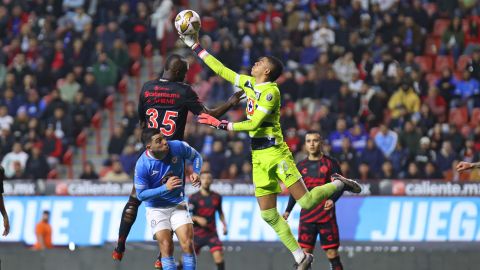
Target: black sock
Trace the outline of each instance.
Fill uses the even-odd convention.
[[[224,270],[225,268],[225,262],[223,262],[215,264],[217,265],[217,270]]]
[[[136,220],[138,209],[141,203],[137,198],[130,196],[128,201],[123,210],[119,230],[119,237],[118,237],[116,250],[120,252],[124,252],[125,248],[125,242],[127,238],[131,228]]]
[[[330,263],[331,270],[343,270],[343,268],[342,264],[340,260],[340,256],[338,256],[332,259],[329,259]]]

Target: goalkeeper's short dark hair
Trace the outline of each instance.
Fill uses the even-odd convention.
[[[284,66],[282,62],[277,58],[273,56],[265,56],[265,58],[267,58],[271,66],[270,72],[269,75],[269,81],[273,82],[277,80],[279,78],[283,71]]]

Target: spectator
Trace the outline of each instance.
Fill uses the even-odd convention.
[[[24,152],[22,146],[19,142],[15,142],[12,147],[12,151],[5,155],[2,160],[1,165],[5,170],[5,175],[8,179],[9,178],[13,176],[15,172],[15,167],[14,169],[15,162],[18,162],[22,170],[25,168],[28,157],[28,153]]]
[[[456,88],[456,80],[455,80],[451,71],[448,67],[442,70],[442,71],[440,79],[436,82],[436,85],[439,89],[439,94],[444,98],[448,105],[449,104],[450,104],[453,94]]]
[[[252,174],[252,165],[250,162],[246,161],[242,164],[242,165],[240,174],[238,178],[242,181],[246,183],[250,183],[252,180],[251,176]]]
[[[122,153],[119,158],[120,162],[121,163],[124,170],[128,175],[133,175],[135,168],[136,161],[138,157],[138,155],[135,150],[135,148],[133,144],[126,144],[124,148]]]
[[[121,38],[117,37],[114,41],[112,49],[108,52],[108,56],[118,68],[121,74],[126,73],[128,66],[130,60],[129,59],[128,51],[124,42]]]
[[[83,165],[82,172],[80,176],[79,175],[79,179],[92,180],[96,181],[97,179],[98,181],[99,177],[95,170],[95,168],[94,164],[90,161],[86,161]]]
[[[215,179],[218,179],[221,175],[223,171],[227,168],[225,153],[223,146],[223,142],[219,140],[215,140],[213,143],[212,151],[210,155],[208,157],[208,161],[213,165],[211,169],[212,175]]]
[[[402,178],[409,179],[421,179],[424,177],[420,170],[415,162],[410,162],[408,165],[408,169],[404,177]]]
[[[437,158],[437,156],[435,152],[430,148],[430,139],[427,137],[422,137],[420,140],[420,148],[417,152],[416,155],[414,155],[412,160],[417,164],[420,169],[422,171],[427,163],[428,162],[436,162]]]
[[[131,180],[130,176],[125,172],[120,161],[118,160],[113,160],[112,163],[111,170],[109,170],[101,179],[101,181],[122,182],[125,182]]]
[[[399,89],[393,94],[388,103],[388,107],[392,112],[392,118],[398,118],[402,115],[402,111],[406,111],[409,114],[419,112],[420,108],[420,99],[413,89],[411,85],[411,80],[404,79]]]
[[[46,156],[42,153],[42,149],[41,144],[38,144],[33,146],[31,153],[27,160],[25,168],[25,174],[28,178],[33,180],[42,179],[47,179],[47,176],[50,170],[47,160]]]
[[[97,83],[99,87],[104,88],[113,87],[117,81],[118,75],[118,68],[114,62],[107,56],[106,52],[102,51],[98,57],[98,61],[93,65],[93,69],[92,71],[95,77]]]
[[[109,155],[120,155],[122,152],[124,147],[127,140],[127,137],[124,131],[123,125],[117,124],[114,129],[108,145],[108,149],[107,151]]]
[[[463,75],[462,80],[458,80],[456,83],[456,86],[453,92],[453,98],[450,105],[452,107],[458,107],[466,105],[469,109],[471,111],[473,107],[480,107],[480,88],[479,81],[471,77],[471,73],[466,69],[462,74]]]
[[[42,140],[42,144],[43,152],[46,156],[47,157],[47,161],[50,167],[55,167],[58,163],[62,155],[63,151],[63,147],[61,139],[58,138],[55,134],[55,130],[53,126],[49,124],[45,130],[44,135]]]
[[[23,180],[28,179],[28,177],[25,173],[25,167],[21,165],[20,161],[14,161],[13,164],[13,175],[7,178],[9,180]]]
[[[13,117],[12,116],[8,114],[8,110],[7,106],[3,105],[0,105],[0,129],[10,129],[14,121]]]
[[[402,62],[400,66],[405,72],[405,73],[409,74],[413,71],[419,71],[420,69],[419,65],[414,61],[414,59],[415,55],[413,51],[410,51],[406,52],[404,61]]]
[[[45,210],[42,213],[42,217],[40,222],[36,224],[35,230],[36,238],[37,238],[36,242],[33,247],[34,250],[42,250],[49,249],[53,248],[52,239],[52,228],[49,222],[50,212],[51,211]]]
[[[393,167],[392,162],[388,160],[387,160],[383,162],[381,171],[380,172],[378,177],[381,179],[395,179],[396,177]]]
[[[361,162],[359,166],[358,167],[358,178],[360,181],[364,181],[372,179],[375,177],[372,173],[369,165],[365,162]]]
[[[463,51],[465,38],[464,33],[462,29],[462,20],[458,16],[454,17],[449,26],[443,34],[442,37],[442,41],[440,51],[441,55],[446,55],[452,53],[455,63]]]
[[[72,132],[73,130],[71,116],[67,115],[62,107],[55,108],[53,116],[47,120],[47,126],[50,125],[55,128],[55,136],[62,140],[62,145],[68,145],[73,142],[73,136]]]
[[[337,120],[336,126],[336,130],[331,133],[330,134],[328,138],[329,142],[332,147],[332,151],[335,153],[340,152],[342,147],[343,141],[346,138],[350,139],[349,138],[349,134],[347,129],[347,125],[345,119],[341,118]]]
[[[415,22],[411,16],[406,16],[404,20],[404,25],[399,29],[399,33],[401,38],[403,42],[402,42],[405,47],[414,51],[416,55],[420,54],[422,46],[419,44],[421,44],[423,40],[422,33],[420,28]]]
[[[360,123],[356,123],[350,130],[350,136],[353,148],[354,148],[357,153],[359,153],[363,152],[366,147],[368,138],[367,134]]]
[[[239,170],[238,166],[234,163],[233,163],[228,166],[227,170],[224,170],[221,175],[220,178],[221,179],[234,180],[238,178],[239,176]]]
[[[432,179],[442,179],[442,175],[439,171],[436,166],[433,162],[427,162],[427,163],[425,166],[423,175],[425,179],[431,180]]]
[[[383,154],[377,147],[372,139],[368,139],[367,142],[366,147],[359,157],[359,160],[368,164],[371,171],[375,172],[379,172],[381,168],[381,166],[384,160],[384,156]]]
[[[435,118],[435,122],[439,122],[442,123],[446,121],[447,104],[444,98],[445,97],[443,97],[439,95],[439,91],[437,87],[433,86],[434,87],[430,87],[428,91],[428,96],[424,97],[422,102],[428,106],[429,110],[430,110]]]
[[[394,173],[398,176],[402,177],[403,175],[403,171],[406,165],[407,160],[409,156],[408,151],[404,149],[400,143],[397,143],[397,145],[394,151],[391,155],[390,158],[390,162],[391,160],[394,169]]]
[[[354,75],[354,74],[358,74],[358,70],[357,69],[354,61],[353,60],[353,53],[351,52],[347,52],[343,57],[339,57],[333,64],[333,68],[335,72],[337,78],[344,83],[348,83],[353,80],[352,79]]]
[[[352,148],[350,140],[348,137],[346,137],[342,139],[341,148],[339,152],[334,153],[334,157],[339,160],[339,162],[347,161],[354,169],[357,164],[357,155],[354,149]]]
[[[393,131],[388,129],[388,128],[385,124],[381,124],[380,126],[380,130],[375,136],[375,143],[377,147],[381,150],[384,156],[388,158],[394,150],[397,144],[398,137],[397,133]]]
[[[80,85],[79,83],[75,81],[75,77],[73,73],[71,72],[66,75],[65,79],[60,81],[57,86],[60,92],[61,99],[66,102],[71,104],[74,100],[76,94],[80,89]]]
[[[135,128],[138,124],[139,123],[139,119],[137,111],[134,103],[130,101],[126,104],[125,108],[124,115],[121,122],[125,132],[126,136],[128,136],[132,135]]]
[[[105,97],[106,97],[105,90],[104,88],[99,87],[96,81],[94,74],[90,72],[87,72],[84,77],[84,81],[82,87],[81,87],[83,92],[84,92],[86,98],[88,98],[92,100],[99,105],[103,105]]]
[[[480,48],[478,48],[473,51],[472,56],[466,68],[471,74],[471,77],[477,80],[478,81],[480,81]]]
[[[92,19],[89,15],[85,13],[84,9],[80,6],[75,9],[75,16],[74,14],[71,20],[72,20],[74,26],[74,30],[79,33],[83,31],[85,27],[85,25],[92,23]]]

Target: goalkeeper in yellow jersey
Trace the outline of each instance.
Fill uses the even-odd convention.
[[[276,207],[277,195],[281,190],[278,180],[282,181],[298,204],[305,209],[312,208],[335,193],[345,190],[357,193],[361,191],[360,185],[356,182],[337,174],[333,176],[332,182],[308,191],[296,166],[292,155],[283,139],[280,124],[280,91],[275,81],[282,73],[283,65],[276,57],[266,56],[259,59],[252,68],[250,76],[238,74],[225,66],[200,46],[197,35],[180,35],[181,39],[217,74],[236,86],[244,90],[247,98],[247,104],[246,108],[247,120],[235,123],[229,122],[225,120],[221,121],[207,114],[201,114],[198,118],[199,123],[208,125],[219,129],[237,131],[248,131],[251,139],[253,174],[253,182],[255,186],[255,193],[261,212],[262,218],[273,228],[284,245],[292,252],[296,262],[296,269],[308,269],[313,261],[313,255],[304,253],[292,233],[286,221],[280,216]]]

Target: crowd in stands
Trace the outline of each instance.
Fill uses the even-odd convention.
[[[321,131],[325,144],[324,153],[337,158],[345,176],[362,179],[441,179],[457,181],[480,180],[479,172],[458,175],[453,169],[459,160],[479,161],[480,155],[480,27],[480,7],[478,1],[395,1],[319,1],[313,1],[282,1],[246,2],[242,4],[232,4],[228,1],[221,6],[211,2],[201,11],[202,23],[201,44],[227,66],[242,73],[248,73],[252,64],[262,55],[272,55],[280,58],[285,65],[285,71],[278,83],[282,94],[282,114],[281,121],[286,141],[298,160],[304,158],[303,137],[307,130]],[[213,166],[214,177],[230,179],[248,178],[246,163],[238,162],[248,156],[248,142],[243,134],[223,134],[190,125],[193,130],[187,140],[200,149]],[[189,81],[204,99],[212,104],[223,101],[234,89],[204,68],[194,68]],[[241,118],[243,108],[229,114],[230,120],[237,121]],[[190,66],[202,65],[194,57]]]
[[[233,70],[246,74],[259,56],[274,55],[285,63],[285,70],[278,82],[282,96],[282,111],[281,122],[285,139],[297,160],[304,159],[303,136],[309,130],[318,130],[324,138],[324,153],[337,158],[346,177],[362,179],[442,179],[456,181],[480,180],[480,173],[458,174],[452,170],[459,160],[476,161],[480,160],[480,7],[478,1],[456,0],[372,0],[336,0],[226,1],[199,1],[196,5],[202,20],[200,39],[202,46]],[[67,150],[73,148],[79,134],[90,125],[92,117],[104,107],[107,96],[116,94],[118,80],[128,73],[133,60],[129,58],[128,44],[137,43],[143,48],[152,42],[157,49],[167,44],[167,53],[178,52],[187,56],[190,68],[186,79],[207,105],[214,106],[226,100],[236,89],[210,71],[178,40],[173,30],[169,30],[169,17],[157,15],[177,12],[179,7],[169,1],[111,1],[54,0],[12,1],[2,0],[0,4],[0,131],[1,158],[7,179],[56,178],[55,170]],[[187,124],[185,140],[201,152],[205,159],[204,165],[216,178],[244,182],[251,181],[251,166],[248,135],[243,133],[221,132],[195,124],[193,116]],[[87,161],[83,166],[83,172],[74,178],[113,181],[130,181],[136,158],[143,148],[135,101],[127,102],[121,122],[115,124],[106,151],[104,166]],[[244,104],[240,104],[226,115],[232,122],[244,120]]]

